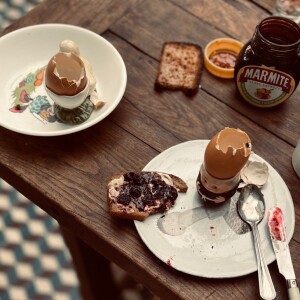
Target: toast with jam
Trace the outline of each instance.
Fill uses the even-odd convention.
[[[141,172],[129,172],[115,175],[110,178],[107,188],[107,200],[110,214],[115,217],[142,221],[152,214],[164,212],[173,206],[178,196],[178,192],[187,192],[188,187],[182,179],[174,175],[158,172],[143,171]]]
[[[179,42],[166,42],[163,46],[160,58],[160,63],[154,86],[156,91],[162,91],[163,89],[176,90],[182,90],[186,95],[191,96],[196,94],[199,88],[203,66],[204,64],[202,48],[198,44]]]

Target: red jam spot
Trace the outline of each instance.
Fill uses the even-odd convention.
[[[211,234],[213,237],[217,235],[214,233],[213,234],[213,230],[216,228],[214,226],[210,226]]]
[[[219,67],[227,69],[234,68],[236,63],[237,55],[237,53],[233,51],[224,49],[222,50],[218,50],[214,51],[210,54],[209,59],[213,64]]]
[[[170,257],[167,261],[167,265],[170,266],[172,266],[171,262],[173,259],[173,257]]]
[[[283,238],[285,239],[285,237],[286,236],[282,237],[283,229],[283,217],[282,212],[280,208],[276,208],[276,209],[273,213],[273,215],[271,219],[269,219],[269,223],[271,231],[275,238],[277,240],[281,241],[282,239]]]

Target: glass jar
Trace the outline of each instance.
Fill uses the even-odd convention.
[[[258,25],[251,40],[245,44],[238,57],[235,68],[234,77],[237,88],[241,96],[248,102],[253,105],[261,107],[270,107],[275,106],[283,102],[289,98],[295,90],[299,82],[300,76],[300,27],[294,22],[286,18],[273,16],[262,20]]]

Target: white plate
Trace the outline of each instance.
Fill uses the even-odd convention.
[[[142,222],[135,221],[136,228],[142,240],[153,253],[161,260],[175,269],[190,274],[210,278],[224,278],[241,276],[256,271],[257,267],[251,232],[240,234],[235,233],[225,221],[224,217],[210,218],[206,217],[187,228],[183,234],[174,236],[163,233],[158,227],[157,222],[162,215],[158,214],[151,216]],[[144,170],[151,171],[160,171],[175,174],[187,182],[189,188],[187,194],[179,194],[174,207],[169,210],[168,214],[174,212],[181,212],[201,206],[199,197],[196,190],[196,180],[208,140],[195,140],[179,144],[168,149],[157,156],[145,166]],[[295,223],[295,217],[294,208],[291,196],[286,184],[274,168],[257,155],[251,154],[250,160],[264,162],[268,165],[270,174],[268,181],[262,189],[266,205],[266,212],[273,206],[280,206],[285,216],[287,235],[289,242],[293,234]],[[267,224],[266,216],[258,226],[262,242],[263,251],[268,264],[275,260]],[[242,221],[238,218],[230,221],[235,224]],[[238,193],[232,198],[238,198]]]
[[[23,28],[10,33],[0,38],[0,64],[1,68],[0,79],[0,125],[10,130],[29,135],[44,136],[52,136],[68,134],[82,130],[91,126],[102,120],[113,111],[120,101],[124,93],[127,80],[127,75],[125,65],[122,58],[113,45],[97,34],[88,30],[78,27],[70,25],[58,24],[45,24],[33,26]],[[91,65],[97,80],[97,90],[101,98],[106,101],[105,105],[99,110],[95,110],[87,121],[79,125],[68,125],[57,122],[50,122],[46,119],[42,118],[40,112],[32,113],[28,107],[21,113],[14,113],[9,110],[13,106],[15,98],[12,97],[12,91],[19,88],[21,82],[30,82],[30,77],[25,77],[29,74],[46,65],[52,56],[58,52],[60,42],[66,39],[73,40],[78,44],[81,56],[87,59]],[[33,98],[39,95],[43,96],[47,96],[42,84],[30,95]],[[48,99],[50,104],[52,105],[52,101]]]

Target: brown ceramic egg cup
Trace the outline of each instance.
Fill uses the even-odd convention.
[[[199,181],[200,173],[197,179],[197,191],[199,195],[206,205],[213,206],[220,205],[218,204],[223,203],[226,201],[230,200],[232,196],[236,193],[238,186],[237,184],[233,189],[223,193],[214,193],[206,189],[203,185],[201,181],[200,179]],[[225,199],[221,202],[218,202],[218,198],[219,200],[220,198]]]
[[[206,205],[212,205],[214,206],[229,200],[236,192],[239,185],[240,179],[240,175],[239,173],[235,176],[233,178],[221,180],[216,178],[214,179],[215,183],[215,186],[212,186],[211,189],[215,189],[216,191],[209,190],[207,187],[207,183],[203,182],[203,173],[207,174],[205,169],[203,165],[202,165],[197,178],[196,183],[197,191],[199,195]],[[218,191],[218,187],[220,183],[227,186],[228,187],[226,190]],[[211,181],[213,180],[213,176],[209,176],[211,177]]]

